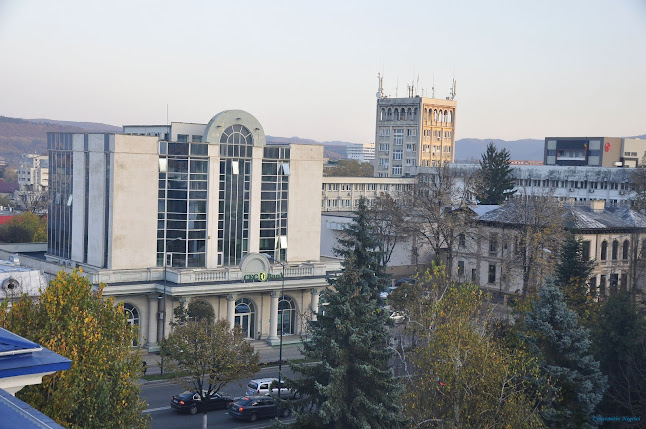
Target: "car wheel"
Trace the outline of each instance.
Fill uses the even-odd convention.
[[[252,413],[249,417],[249,421],[253,423],[254,422],[257,420],[257,415],[256,413]]]
[[[190,409],[190,413],[191,415],[195,415],[196,414],[198,410],[196,405],[193,405]]]
[[[280,414],[282,418],[283,417],[288,417],[290,414],[290,409],[286,408],[282,410]]]

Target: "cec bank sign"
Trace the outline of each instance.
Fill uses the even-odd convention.
[[[283,273],[277,274],[271,274],[264,272],[259,273],[249,274],[244,275],[244,281],[263,282],[270,280],[279,280],[283,278]]]

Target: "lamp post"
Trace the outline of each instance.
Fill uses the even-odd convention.
[[[282,380],[282,357],[283,335],[283,316],[281,312],[280,322],[280,326],[279,357],[279,361],[278,388],[278,395],[279,399],[281,398]],[[278,306],[280,306],[280,299],[284,298],[285,275],[285,263],[278,261],[277,262],[273,256],[267,253],[262,253],[273,263],[279,263],[282,268],[282,275],[281,294],[280,294]],[[279,314],[281,311],[279,308],[278,310]]]
[[[283,324],[284,322],[283,315],[281,312],[280,325],[280,331],[279,354],[279,360],[278,389],[278,396],[281,400],[281,394],[282,386],[281,382],[282,370],[282,358],[283,336]],[[280,305],[280,301],[284,296],[285,274],[285,267],[284,263],[281,263],[282,271],[282,275],[281,296],[279,299],[279,307]]]

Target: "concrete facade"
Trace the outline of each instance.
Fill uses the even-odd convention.
[[[130,323],[140,326],[139,344],[155,351],[161,337],[171,331],[172,310],[182,301],[200,298],[211,305],[217,318],[223,318],[242,326],[247,337],[276,343],[280,331],[288,335],[303,335],[307,321],[317,316],[319,295],[327,286],[327,277],[340,269],[339,261],[320,257],[321,226],[319,205],[322,182],[323,147],[318,145],[266,144],[263,127],[252,115],[239,109],[216,114],[208,124],[176,123],[169,125],[123,126],[128,135],[51,133],[48,137],[50,156],[57,166],[54,196],[50,209],[48,249],[45,260],[25,254],[24,263],[36,265],[49,276],[62,268],[80,267],[93,284],[105,283],[104,294],[124,304]]]
[[[412,170],[416,167],[435,167],[454,161],[456,112],[457,102],[453,100],[445,100],[410,95],[408,98],[387,98],[380,96],[377,101],[375,148],[375,177],[404,177],[412,175]]]

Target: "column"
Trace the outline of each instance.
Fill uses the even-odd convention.
[[[270,320],[269,335],[268,339],[270,342],[278,339],[277,333],[278,311],[278,304],[279,292],[275,291],[271,291],[270,296]]]
[[[235,309],[235,302],[236,296],[232,294],[230,294],[226,296],[227,302],[227,319],[231,329],[234,325]]]
[[[147,347],[148,349],[157,347],[157,339],[158,325],[157,327],[159,301],[158,294],[147,294],[148,300],[148,336]]]
[[[310,305],[312,313],[311,318],[312,322],[317,320],[318,309],[319,305],[319,291],[316,287],[311,290],[311,305]]]

